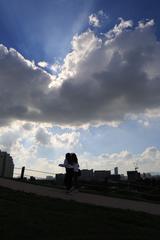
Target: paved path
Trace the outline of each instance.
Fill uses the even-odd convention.
[[[12,189],[22,191],[29,193],[33,193],[38,195],[51,197],[52,198],[68,200],[73,200],[77,202],[90,204],[100,206],[109,207],[114,208],[127,209],[144,212],[156,215],[160,215],[160,204],[154,204],[150,203],[131,200],[122,199],[103,196],[92,194],[77,192],[79,193],[74,193],[71,195],[66,194],[64,190],[53,188],[41,186],[39,186],[27,183],[19,182],[18,181],[1,178],[0,179],[0,186],[6,187]]]

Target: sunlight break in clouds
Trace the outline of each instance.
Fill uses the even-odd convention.
[[[159,107],[160,97],[159,92],[160,88],[159,79],[159,69],[158,65],[160,57],[160,46],[153,30],[154,20],[148,21],[135,27],[131,26],[134,24],[129,20],[126,21],[121,18],[120,23],[115,25],[113,29],[104,34],[103,38],[96,36],[94,32],[90,30],[73,37],[72,44],[72,51],[65,57],[64,62],[59,68],[60,72],[56,75],[52,75],[35,66],[33,63],[26,59],[14,49],[8,49],[2,45],[0,48],[0,78],[1,99],[1,104],[0,108],[1,114],[1,125],[14,120],[23,120],[30,121],[49,122],[61,125],[81,126],[85,124],[94,124],[118,122],[122,122],[127,114],[135,114],[144,113],[147,109],[151,110]],[[9,95],[10,97],[6,103],[6,97]],[[48,88],[49,85],[53,87]]]

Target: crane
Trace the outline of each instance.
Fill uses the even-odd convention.
[[[135,161],[133,162],[135,170],[136,171],[139,169],[137,161]]]

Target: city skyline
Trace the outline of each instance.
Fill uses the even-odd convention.
[[[16,166],[49,171],[60,172],[59,163],[63,161],[66,152],[76,152],[78,157],[81,168],[96,169],[112,169],[118,165],[120,173],[124,173],[134,168],[135,162],[141,172],[160,172],[160,108],[159,104],[160,96],[160,73],[159,66],[160,52],[159,31],[160,19],[158,11],[159,1],[128,1],[80,0],[39,1],[37,6],[36,1],[0,0],[0,94],[1,100],[0,109],[1,113],[0,120],[0,150],[9,152],[13,158]]]

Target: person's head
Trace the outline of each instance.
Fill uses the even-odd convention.
[[[66,153],[65,157],[67,161],[68,160],[69,160],[71,156],[71,154],[70,153]]]
[[[78,159],[76,154],[74,153],[73,152],[71,156],[72,158],[72,162],[74,163],[78,163]]]
[[[66,159],[70,165],[73,165],[72,156],[72,154],[70,153],[66,153]]]

